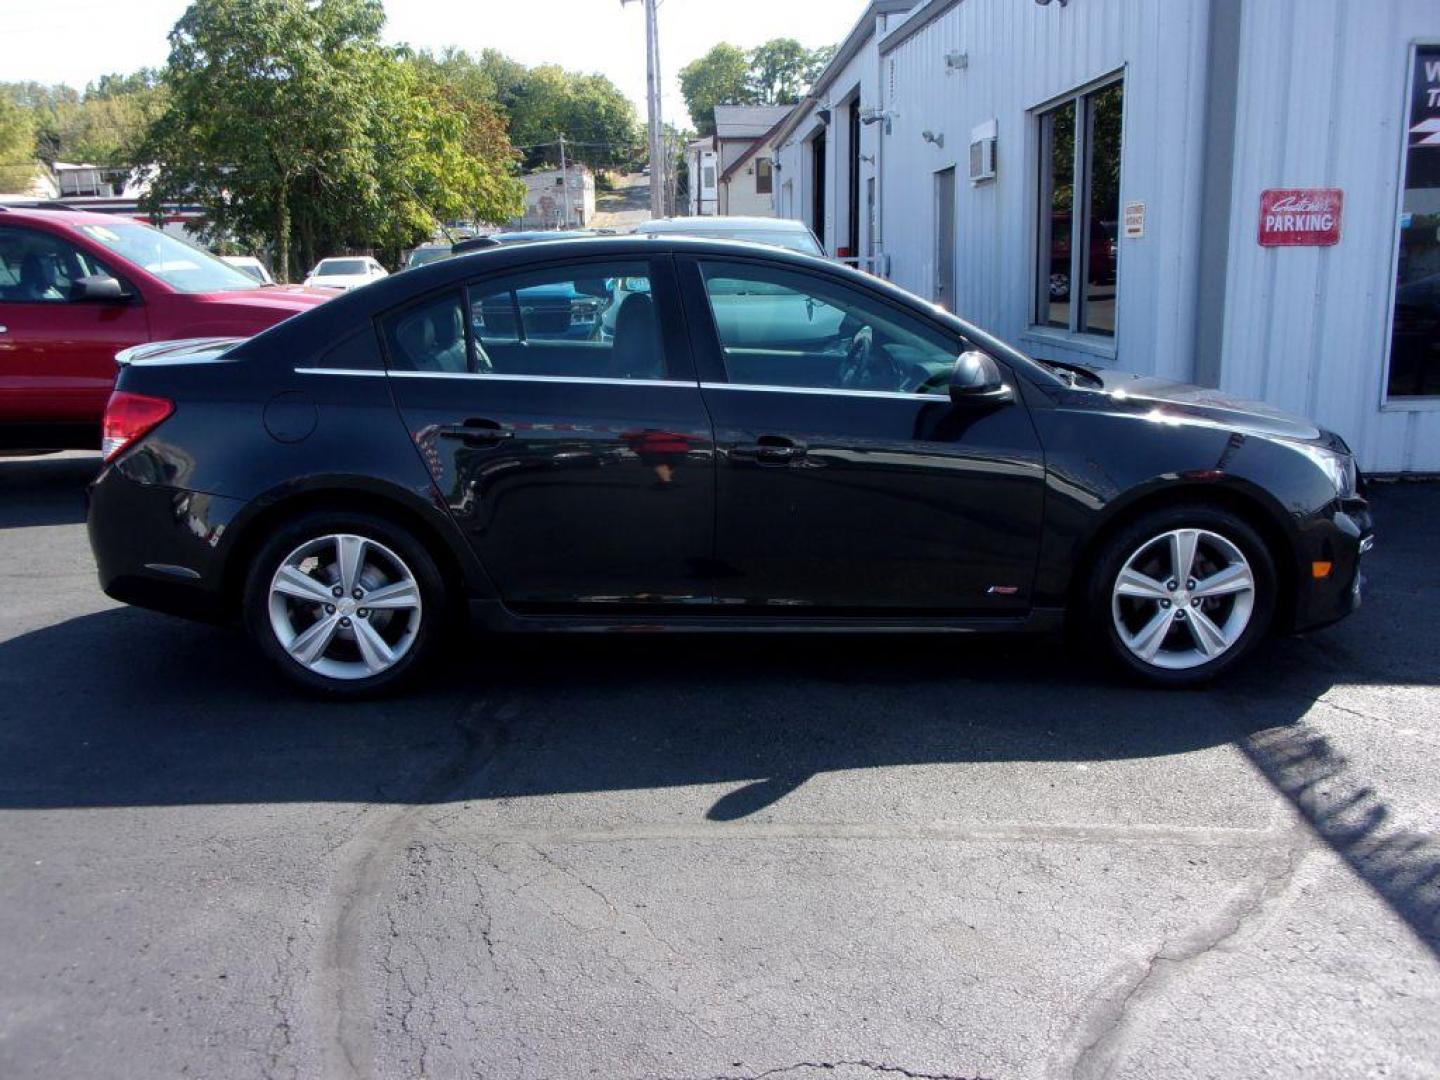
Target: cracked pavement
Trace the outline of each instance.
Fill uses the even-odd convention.
[[[1367,605],[1351,620],[1308,639],[1278,642],[1235,678],[1205,692],[1151,692],[1113,684],[1041,640],[586,638],[468,641],[420,693],[356,707],[313,703],[279,684],[236,632],[116,607],[96,589],[80,504],[93,457],[0,460],[0,1069],[0,1077],[599,1078],[622,1080],[858,1080],[881,1077],[1049,1080],[1440,1076],[1440,629],[1440,486],[1382,486]]]

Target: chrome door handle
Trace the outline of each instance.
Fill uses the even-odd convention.
[[[8,331],[8,327],[0,325],[0,334],[6,333]]]

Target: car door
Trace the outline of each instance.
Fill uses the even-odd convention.
[[[694,372],[668,256],[577,260],[485,277],[433,295],[381,319],[395,401],[440,492],[508,605],[519,611],[587,611],[677,610],[711,603],[714,496],[713,438]],[[607,306],[619,303],[611,334],[602,333]]]
[[[1039,544],[1044,490],[1043,456],[1033,424],[1018,393],[1006,404],[954,405],[948,395],[948,380],[956,355],[968,346],[956,332],[852,277],[788,265],[776,260],[679,256],[677,263],[696,340],[704,400],[715,427],[717,456],[716,605],[774,613],[1016,615],[1028,609]]]
[[[33,423],[98,423],[115,380],[115,352],[150,339],[146,310],[137,292],[122,280],[128,295],[120,300],[77,300],[74,291],[79,278],[98,275],[118,276],[88,252],[50,232],[24,226],[0,225],[0,421]]]

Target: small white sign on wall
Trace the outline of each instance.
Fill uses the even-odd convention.
[[[1124,237],[1129,238],[1140,238],[1144,236],[1146,206],[1144,202],[1131,202],[1124,205]]]

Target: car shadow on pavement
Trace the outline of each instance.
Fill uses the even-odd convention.
[[[1439,954],[1440,843],[1393,825],[1392,809],[1331,744],[1310,715],[1324,696],[1353,684],[1435,685],[1440,633],[1418,606],[1399,603],[1413,572],[1390,554],[1376,576],[1392,600],[1312,639],[1276,641],[1245,670],[1208,691],[1162,691],[1126,686],[1068,656],[1057,640],[958,636],[549,636],[470,639],[458,644],[422,687],[404,696],[350,705],[306,698],[275,677],[239,633],[119,607],[38,629],[0,644],[0,809],[318,802],[445,803],[708,785],[729,786],[704,816],[729,822],[762,812],[818,774],[899,766],[956,763],[1096,762],[1160,758],[1234,743],[1320,837]],[[1431,566],[1438,555],[1418,549],[1395,553]]]
[[[15,456],[0,456],[0,529],[81,523],[86,519],[85,487],[100,469],[99,455],[66,454],[62,456],[27,457]]]

